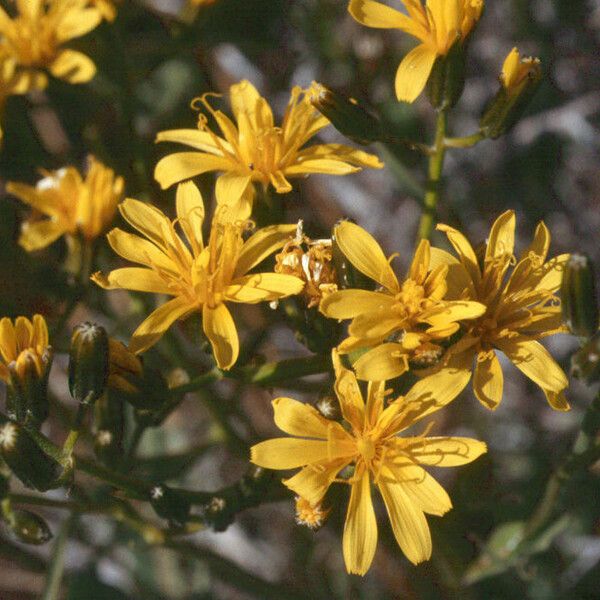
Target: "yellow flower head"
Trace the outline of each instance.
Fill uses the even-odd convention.
[[[89,0],[16,0],[17,14],[13,19],[0,7],[0,49],[15,58],[20,68],[29,72],[31,78],[43,81],[44,88],[47,82],[44,70],[48,70],[54,76],[70,83],[85,83],[95,75],[96,69],[90,58],[78,51],[62,48],[63,44],[86,34],[95,28],[102,21],[102,15],[97,8],[89,6]]]
[[[26,251],[35,251],[47,246],[63,235],[81,235],[87,240],[92,240],[99,236],[113,220],[117,205],[123,194],[124,182],[121,177],[116,177],[114,172],[90,156],[88,170],[84,180],[74,167],[68,167],[52,172],[43,172],[44,176],[35,187],[15,182],[9,182],[7,190],[47,218],[24,221],[19,242]]]
[[[363,25],[375,28],[397,28],[417,38],[421,43],[403,59],[397,71],[395,85],[397,98],[402,101],[413,102],[424,89],[436,59],[441,56],[446,56],[455,43],[463,43],[481,16],[484,4],[483,0],[427,0],[424,6],[420,0],[401,0],[407,14],[401,12],[373,0],[350,0],[349,11],[353,18]]]
[[[143,352],[156,343],[174,322],[194,312],[201,312],[204,332],[211,342],[215,358],[220,368],[230,369],[236,361],[240,350],[236,328],[225,302],[253,303],[276,300],[300,292],[305,284],[299,279],[289,275],[270,273],[247,273],[273,252],[282,247],[295,229],[294,225],[271,226],[259,230],[244,242],[242,235],[247,223],[237,221],[213,219],[208,244],[204,245],[202,230],[204,207],[200,191],[191,181],[178,187],[176,204],[177,220],[171,221],[158,209],[133,199],[127,199],[119,207],[122,217],[141,233],[142,237],[114,228],[107,236],[110,244],[117,254],[128,260],[144,266],[120,268],[105,276],[97,272],[91,279],[106,289],[124,289],[169,295],[173,298],[159,307],[134,332],[128,349],[135,353]],[[176,224],[181,228],[182,235],[176,231]]]
[[[436,261],[454,270],[460,265],[469,276],[454,278],[452,297],[468,298],[485,304],[487,310],[478,320],[469,322],[465,336],[448,350],[448,363],[470,372],[473,357],[475,361],[473,385],[476,396],[488,408],[495,409],[501,401],[503,389],[503,375],[496,351],[502,351],[511,362],[542,389],[552,407],[557,410],[569,410],[563,391],[568,384],[566,375],[538,340],[546,336],[563,331],[560,301],[556,294],[560,287],[568,253],[547,261],[551,235],[543,222],[538,225],[533,241],[517,261],[514,255],[515,211],[506,211],[496,220],[491,229],[483,257],[479,260],[472,246],[460,232],[446,225],[438,225],[438,229],[445,232],[458,255],[458,260],[442,250],[436,250]]]
[[[436,342],[449,337],[459,329],[459,321],[476,318],[485,311],[485,306],[473,301],[460,299],[447,300],[448,279],[448,266],[431,264],[431,249],[428,241],[423,240],[416,251],[407,277],[403,282],[399,282],[381,248],[372,236],[362,228],[350,222],[344,222],[336,227],[335,236],[341,251],[356,268],[381,286],[380,290],[345,289],[333,293],[321,300],[320,311],[328,317],[338,319],[352,319],[349,329],[349,336],[339,347],[340,352],[348,352],[356,348],[371,348],[354,364],[359,378],[376,381],[397,377],[409,368],[409,359],[425,365],[441,357],[443,350]]]
[[[366,403],[353,373],[342,366],[334,352],[333,356],[336,373],[335,391],[347,426],[325,418],[313,407],[289,398],[278,398],[273,401],[275,423],[283,431],[293,436],[273,439],[255,445],[251,450],[251,461],[268,469],[291,469],[302,467],[298,474],[282,482],[312,506],[319,505],[332,482],[350,484],[351,491],[343,537],[343,555],[348,572],[364,575],[371,565],[377,544],[377,524],[371,496],[371,483],[375,484],[383,498],[397,542],[409,560],[415,564],[430,558],[432,549],[431,538],[425,514],[443,515],[452,507],[451,502],[446,492],[422,466],[447,467],[470,463],[487,450],[485,444],[468,438],[415,436],[399,438],[398,434],[453,400],[466,383],[469,375],[446,369],[415,384],[407,394],[384,406],[385,382],[369,382]],[[352,467],[353,473],[343,478],[348,467]]]
[[[279,194],[289,192],[293,188],[287,178],[316,173],[344,175],[358,171],[362,167],[383,168],[377,157],[341,144],[320,144],[302,148],[306,143],[330,122],[310,104],[308,93],[297,86],[292,90],[290,100],[281,125],[276,127],[271,107],[250,82],[245,80],[230,87],[230,103],[237,125],[232,122],[222,111],[213,109],[208,100],[209,93],[200,98],[200,102],[221,129],[222,138],[210,130],[205,114],[200,115],[197,129],[169,130],[157,134],[157,142],[176,142],[192,147],[197,151],[171,154],[162,159],[156,166],[155,177],[163,188],[205,172],[220,171],[224,173],[217,180],[216,195],[218,203],[236,205],[239,218],[248,218],[252,205],[252,187],[246,192],[251,182],[267,186],[271,184]]]
[[[288,274],[297,276],[305,282],[303,293],[308,308],[317,306],[323,297],[337,290],[336,273],[333,263],[332,252],[332,243],[330,239],[311,240],[303,232],[303,222],[299,221],[295,237],[287,242],[280,253],[276,255],[275,272]]]
[[[506,89],[509,93],[518,91],[522,83],[528,79],[537,79],[540,75],[540,59],[531,57],[521,58],[516,46],[507,56],[503,64],[500,80],[504,89]]]
[[[25,317],[18,317],[14,323],[7,317],[0,319],[0,380],[10,384],[11,378],[11,370],[21,379],[25,378],[28,373],[34,372],[37,377],[42,377],[48,364],[49,341],[47,325],[44,318],[36,313],[31,321]]]

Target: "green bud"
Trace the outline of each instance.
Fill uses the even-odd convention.
[[[465,44],[462,43],[458,37],[446,56],[438,56],[434,63],[433,67],[426,86],[426,92],[431,104],[435,109],[440,110],[453,107],[458,101],[462,95],[465,83],[465,61],[466,55]]]
[[[104,328],[92,323],[87,322],[77,326],[74,331],[71,340],[69,370],[69,388],[72,396],[81,403],[90,404],[96,401],[104,392],[107,383],[109,371],[109,343],[107,334]]]
[[[521,60],[518,52],[515,47],[505,60],[500,80],[500,87],[495,96],[486,107],[480,120],[480,128],[487,138],[495,139],[501,136],[511,129],[519,120],[538,88],[542,78],[542,73],[540,61],[534,58],[526,58]]]
[[[313,83],[309,92],[309,97],[313,106],[323,114],[340,133],[359,144],[366,145],[381,140],[383,136],[381,124],[378,118],[370,113],[354,99],[347,97],[320,84]]]
[[[598,330],[599,322],[599,313],[593,268],[590,258],[582,254],[572,254],[568,261],[563,276],[561,290],[562,311],[564,320],[573,334],[581,337],[588,338],[595,334]]]
[[[123,443],[125,427],[125,420],[124,405],[121,396],[110,390],[95,402],[94,409],[94,453],[101,462],[109,466],[117,465],[123,456]]]
[[[41,545],[47,543],[53,536],[51,531],[45,520],[38,515],[28,510],[16,509],[11,508],[5,516],[5,520],[9,529],[15,538],[20,542],[32,545]]]
[[[158,516],[167,520],[172,527],[183,527],[188,519],[190,511],[190,504],[179,492],[161,484],[153,487],[150,491],[150,503]]]
[[[571,371],[574,376],[582,380],[589,385],[600,381],[600,332],[592,336],[582,348],[571,357]]]
[[[0,420],[0,456],[18,479],[27,487],[43,492],[58,486],[60,478],[63,474],[63,466],[57,461],[43,451],[29,432],[20,424],[11,420]]]

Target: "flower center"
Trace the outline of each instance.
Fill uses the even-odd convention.
[[[373,440],[366,438],[361,438],[357,440],[357,447],[358,451],[362,457],[366,462],[371,461],[375,457],[376,451],[376,446]]]
[[[407,279],[402,285],[401,291],[396,296],[397,303],[395,307],[403,318],[408,318],[413,316],[420,311],[425,300],[425,291],[423,287],[411,279]]]

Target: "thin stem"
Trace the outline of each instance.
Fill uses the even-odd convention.
[[[551,476],[548,482],[543,496],[526,525],[524,538],[521,544],[535,537],[538,532],[547,525],[554,515],[557,509],[561,493],[566,483],[578,472],[591,466],[600,458],[600,440],[597,440],[597,435],[600,429],[600,393],[588,407],[582,421],[581,427],[572,449]]]
[[[63,522],[58,536],[56,539],[47,576],[45,589],[41,600],[57,600],[59,596],[61,583],[63,576],[65,564],[65,552],[71,527],[73,522],[73,517],[71,516]]]
[[[423,204],[423,211],[419,225],[418,234],[418,239],[429,239],[433,229],[436,210],[440,192],[440,181],[443,169],[444,160],[446,147],[444,143],[447,125],[447,113],[445,109],[442,109],[438,112],[436,124],[436,133],[433,147],[433,151],[429,158],[428,175],[428,179]]]
[[[465,137],[447,138],[444,139],[444,144],[446,148],[469,148],[474,146],[478,143],[487,137],[480,131]]]
[[[83,423],[86,414],[89,407],[89,405],[84,403],[80,403],[77,410],[74,423],[63,446],[63,454],[65,459],[69,459],[72,455],[73,451],[82,431]]]

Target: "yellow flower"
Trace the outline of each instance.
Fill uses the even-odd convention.
[[[44,318],[36,313],[31,321],[25,317],[18,317],[13,324],[11,320],[5,317],[0,320],[0,379],[6,383],[10,383],[10,375],[9,364],[20,379],[24,378],[28,370],[32,367],[38,377],[42,377],[46,367],[49,348],[49,342],[47,326]]]
[[[66,42],[84,35],[94,29],[102,20],[102,15],[98,9],[89,6],[89,0],[15,0],[18,13],[13,19],[0,7],[0,49],[13,57],[22,69],[30,72],[30,76],[43,81],[45,87],[47,80],[44,70],[48,70],[52,75],[71,83],[84,83],[92,79],[96,71],[93,61],[83,53],[62,47]]]
[[[275,423],[283,431],[295,437],[276,438],[255,445],[251,450],[251,461],[268,469],[291,469],[303,467],[297,474],[282,483],[313,506],[318,506],[332,483],[347,483],[351,489],[343,537],[343,555],[348,572],[364,575],[370,567],[377,545],[377,524],[371,496],[371,483],[375,484],[383,498],[397,542],[409,560],[415,564],[430,558],[432,549],[431,536],[424,513],[442,516],[452,507],[449,497],[440,485],[422,466],[448,467],[470,463],[487,450],[485,444],[468,438],[412,436],[399,438],[398,434],[453,400],[468,380],[468,375],[463,373],[458,379],[446,369],[415,384],[405,397],[400,397],[384,408],[384,382],[369,382],[366,404],[353,373],[342,366],[334,353],[336,375],[335,389],[347,427],[324,417],[313,407],[289,398],[278,398],[273,401]],[[353,473],[345,478],[341,471],[353,466]]]
[[[90,4],[96,7],[106,21],[112,22],[115,20],[117,13],[116,7],[113,0],[90,0]]]
[[[321,312],[332,319],[352,319],[349,329],[349,337],[339,346],[339,351],[345,353],[357,348],[371,348],[354,363],[358,378],[375,381],[394,378],[408,370],[410,359],[424,367],[442,356],[443,350],[437,342],[446,339],[459,330],[459,321],[476,318],[485,312],[485,305],[462,299],[446,300],[448,269],[446,265],[431,266],[431,249],[428,240],[421,241],[413,259],[407,278],[400,284],[380,246],[368,232],[353,223],[343,222],[335,228],[335,237],[342,252],[357,269],[382,286],[378,291],[355,289],[340,290],[325,297],[320,304]]]
[[[556,294],[561,284],[563,272],[569,255],[564,254],[547,261],[551,235],[543,222],[538,225],[533,241],[517,261],[514,254],[515,211],[506,211],[493,223],[481,262],[466,238],[458,231],[446,225],[438,225],[438,229],[445,232],[458,255],[459,260],[442,250],[436,250],[435,262],[455,270],[460,264],[469,276],[453,282],[455,297],[469,298],[480,302],[488,308],[477,321],[471,321],[463,338],[448,350],[448,363],[470,372],[473,357],[476,361],[472,386],[477,397],[486,408],[495,409],[501,401],[503,389],[503,375],[496,351],[504,353],[511,362],[543,390],[551,406],[557,410],[569,410],[563,391],[568,385],[567,377],[545,348],[536,340],[563,330],[560,301]]]
[[[15,182],[8,182],[7,190],[37,211],[48,217],[47,219],[26,221],[22,225],[22,231],[19,242],[26,251],[35,251],[47,246],[63,235],[73,236],[79,234],[89,241],[99,236],[113,220],[117,205],[123,193],[124,183],[122,177],[116,177],[114,172],[90,156],[88,170],[84,180],[74,167],[68,167],[52,172],[43,171],[44,176],[35,187]]]
[[[282,247],[295,229],[294,225],[278,225],[260,229],[244,242],[242,236],[246,224],[238,221],[213,219],[209,241],[205,247],[202,236],[204,206],[199,190],[191,181],[178,187],[176,204],[177,220],[171,221],[158,209],[133,199],[127,199],[119,207],[122,217],[143,235],[142,237],[114,228],[107,237],[114,251],[126,259],[144,266],[117,269],[105,276],[98,272],[91,278],[104,289],[122,289],[170,295],[171,299],[156,310],[135,330],[128,349],[135,353],[141,353],[156,343],[174,322],[196,312],[201,312],[204,332],[211,343],[218,366],[223,369],[230,369],[238,358],[239,342],[235,324],[225,302],[253,303],[276,300],[300,292],[305,284],[294,276],[272,273],[247,273],[273,252]],[[183,236],[176,232],[176,223],[180,226]]]
[[[237,126],[223,112],[213,109],[207,100],[208,94],[200,98],[200,102],[212,116],[221,130],[223,137],[219,137],[208,127],[206,115],[200,114],[197,129],[188,129],[164,131],[157,135],[156,142],[175,142],[190,146],[197,151],[171,154],[162,159],[156,166],[155,177],[163,188],[208,171],[220,171],[224,173],[217,180],[216,191],[217,203],[235,205],[239,218],[247,218],[251,212],[253,197],[251,182],[262,184],[266,188],[270,183],[279,194],[291,191],[292,187],[287,178],[316,173],[344,175],[358,171],[362,167],[383,168],[377,157],[341,144],[320,144],[302,148],[308,141],[330,123],[310,103],[308,92],[298,87],[294,88],[281,126],[276,126],[271,108],[250,82],[245,80],[230,87],[230,102]]]
[[[528,57],[521,59],[517,48],[515,47],[507,56],[503,64],[500,80],[504,89],[511,93],[515,93],[520,90],[521,85],[525,80],[539,77],[540,69],[540,61],[538,58]]]
[[[376,28],[397,28],[418,39],[421,43],[403,59],[396,73],[395,87],[397,98],[402,101],[413,102],[424,89],[437,57],[446,56],[455,43],[463,43],[481,16],[484,4],[483,0],[426,0],[425,6],[418,0],[401,0],[408,15],[373,0],[350,0],[349,11],[355,20],[366,26]]]

